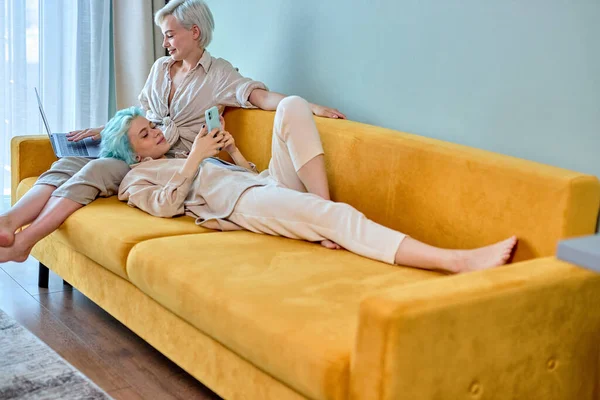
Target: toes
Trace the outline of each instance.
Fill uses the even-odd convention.
[[[327,240],[325,240],[321,242],[321,244],[322,246],[328,249],[334,249],[334,244],[331,242]]]
[[[341,249],[341,246],[329,240],[323,240],[321,243],[322,246],[328,249],[333,250],[337,250]]]

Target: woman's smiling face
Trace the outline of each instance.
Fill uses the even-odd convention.
[[[161,28],[164,37],[163,42],[163,47],[167,49],[170,55],[174,60],[179,61],[184,59],[191,53],[199,48],[200,29],[195,24],[189,30],[179,23],[179,21],[172,15],[165,17],[165,18],[161,24]]]
[[[139,161],[149,157],[153,159],[158,159],[164,156],[169,151],[170,147],[161,130],[157,128],[155,124],[142,117],[137,117],[132,120],[128,133],[128,136],[131,147]]]

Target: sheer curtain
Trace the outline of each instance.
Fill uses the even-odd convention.
[[[116,109],[138,105],[138,96],[142,89],[152,66],[155,60],[166,55],[166,51],[162,46],[163,37],[160,28],[154,25],[154,14],[166,4],[165,0],[130,0],[126,1],[114,1],[113,6],[113,29],[116,89]]]
[[[39,59],[37,50],[38,30],[38,23],[37,2],[18,0],[0,0],[0,169],[0,210],[8,206],[10,190],[10,140],[13,135],[20,135],[37,131],[39,124],[32,117],[34,109],[29,107],[31,98],[29,91],[39,81],[39,72],[38,67]]]
[[[110,40],[111,0],[0,0],[0,166],[2,170],[0,176],[0,212],[7,207],[10,194],[10,141],[13,136],[31,134],[46,134],[42,131],[33,88],[38,87],[52,131],[61,132],[82,128],[100,126],[107,121],[109,108]]]

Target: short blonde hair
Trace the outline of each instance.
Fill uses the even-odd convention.
[[[213,16],[207,4],[202,0],[172,0],[157,12],[154,19],[155,24],[159,26],[168,15],[173,15],[182,26],[186,29],[190,29],[196,24],[200,29],[201,33],[199,44],[200,47],[205,48],[211,43],[214,29],[214,21]]]

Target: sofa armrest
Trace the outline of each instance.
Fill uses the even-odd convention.
[[[49,169],[52,163],[57,160],[52,148],[48,137],[40,135],[38,136],[17,136],[12,138],[11,143],[11,201],[13,205],[16,201],[16,189],[20,182],[25,178],[37,176]]]
[[[356,342],[351,365],[351,399],[457,399],[461,398],[510,399],[591,399],[599,395],[600,295],[600,275],[550,257],[526,261],[485,271],[424,281],[366,298],[361,303]]]

